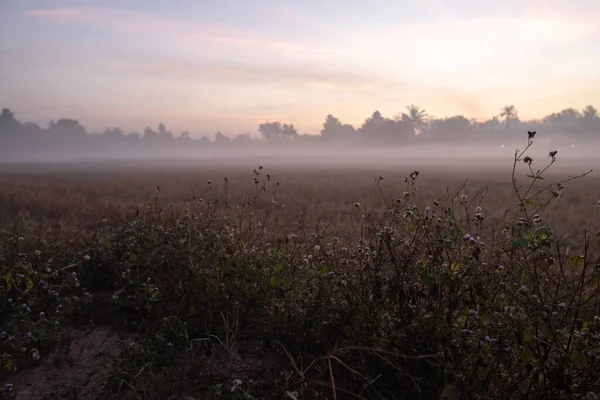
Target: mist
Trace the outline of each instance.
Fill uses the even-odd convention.
[[[534,139],[536,143],[530,154],[537,160],[547,159],[550,151],[557,151],[561,159],[570,164],[592,167],[599,164],[598,153],[600,141],[600,117],[592,105],[580,111],[569,108],[552,114],[540,121],[522,121],[518,119],[514,105],[501,109],[503,116],[496,116],[481,122],[461,116],[438,118],[428,116],[425,110],[413,105],[406,107],[406,112],[388,118],[376,111],[358,127],[343,123],[331,114],[326,117],[320,135],[300,134],[292,123],[266,122],[259,125],[256,134],[226,135],[218,131],[212,138],[193,136],[189,132],[173,133],[162,123],[155,129],[147,126],[142,132],[125,132],[118,128],[108,128],[101,133],[88,132],[78,119],[62,118],[50,122],[47,128],[19,120],[11,110],[5,108],[0,116],[0,164],[106,162],[122,164],[129,162],[169,165],[199,165],[254,166],[258,163],[282,166],[306,167],[325,166],[367,167],[410,166],[475,166],[479,168],[506,165],[511,162],[516,149],[522,149],[528,144],[528,132],[536,132]]]

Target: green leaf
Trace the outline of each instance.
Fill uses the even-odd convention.
[[[551,227],[552,226],[541,226],[534,231],[534,233],[536,236],[540,236],[544,235],[545,236],[549,236],[553,235],[553,231]]]
[[[534,206],[534,203],[532,199],[528,197],[527,197],[523,199],[523,203],[530,205],[530,206]]]
[[[30,291],[33,287],[33,282],[28,276],[26,279],[26,291]]]
[[[522,237],[516,237],[512,242],[512,246],[517,247],[527,247],[529,246],[529,242],[526,238]]]
[[[279,286],[281,282],[280,281],[277,276],[273,275],[270,279],[270,286],[271,288],[275,288]]]
[[[583,256],[577,255],[573,255],[568,258],[568,263],[572,270],[575,272],[579,271],[583,266],[585,262],[585,258]]]
[[[456,273],[461,267],[461,263],[458,261],[452,261],[450,265],[450,272],[452,273]]]

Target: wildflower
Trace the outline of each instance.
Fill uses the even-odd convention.
[[[468,241],[472,239],[472,236],[470,234],[466,234],[463,238],[463,240]]]
[[[431,208],[430,207],[426,207],[425,212],[425,213],[429,214],[431,212]]]
[[[212,182],[213,181],[209,180],[207,181],[208,185],[211,185]]]
[[[21,347],[21,349],[20,349],[22,353],[26,353],[27,352],[27,348],[25,347]]]
[[[413,180],[415,180],[419,174],[419,171],[415,170],[410,174],[410,178]]]
[[[12,391],[13,389],[13,384],[11,383],[6,383],[5,385],[5,389],[8,391]]]
[[[590,358],[594,357],[595,354],[591,351],[587,351],[586,354],[587,357]]]
[[[359,208],[360,207],[360,203],[356,202],[358,203],[354,203],[354,207]]]
[[[24,241],[24,238],[23,237],[19,237],[18,240],[19,241]]]
[[[320,246],[319,245],[315,245],[314,250],[316,252],[318,252],[320,250]]]
[[[476,206],[476,211],[477,213],[481,213],[482,209],[479,205],[477,208]]]
[[[293,400],[299,400],[299,395],[297,391],[292,391],[294,392],[288,391],[285,392],[285,397],[289,398]]]
[[[503,265],[499,265],[497,268],[498,271],[500,271],[504,270],[504,266]]]
[[[557,307],[562,308],[560,309],[565,309],[566,307],[566,303],[564,302],[562,302],[558,304]]]
[[[403,193],[403,197],[407,198],[410,197],[410,193],[406,191]]]
[[[460,197],[461,202],[466,202],[468,198],[466,194],[462,194]]]
[[[528,134],[528,139],[532,141],[535,136],[537,132],[535,131],[529,131],[527,132]]]
[[[483,214],[478,212],[479,213],[475,214],[475,218],[479,221],[482,221],[484,219],[484,215]]]
[[[43,253],[39,250],[36,250],[35,253],[36,256],[39,256]]]
[[[489,336],[485,336],[485,340],[489,342],[496,342],[497,340],[498,339]]]
[[[508,346],[504,348],[505,353],[506,352],[510,352],[512,351],[512,347],[510,346]]]
[[[34,360],[38,360],[40,357],[39,351],[35,348],[31,350],[31,355]]]
[[[231,389],[232,394],[236,390],[238,386],[241,386],[242,382],[241,380],[237,379],[236,378],[233,382],[233,385]]]
[[[478,315],[478,311],[474,309],[472,309],[468,311],[468,315],[473,316],[474,316]]]
[[[39,316],[42,318],[46,317],[45,316],[45,311],[44,313],[43,311],[39,313]]]
[[[524,156],[523,162],[529,165],[531,165],[533,161],[533,160],[530,156],[526,156],[525,158]]]
[[[92,258],[88,255],[86,255],[83,257],[85,261],[88,261]]]
[[[473,331],[469,329],[462,329],[462,333],[466,335],[469,334],[473,334]]]

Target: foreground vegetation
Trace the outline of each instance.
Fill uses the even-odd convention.
[[[2,395],[12,397],[45,362],[56,360],[65,334],[100,327],[117,334],[105,353],[88,367],[101,372],[96,398],[301,399],[326,398],[406,399],[421,398],[572,398],[597,399],[600,393],[600,281],[599,232],[581,231],[581,243],[574,254],[547,222],[542,211],[561,198],[570,178],[547,184],[545,166],[539,169],[527,153],[535,135],[532,131],[525,150],[515,153],[514,194],[516,206],[499,214],[487,213],[485,189],[468,193],[464,185],[424,203],[418,191],[423,176],[416,170],[407,175],[400,192],[386,193],[383,177],[374,181],[384,208],[358,203],[353,205],[356,232],[340,233],[326,224],[309,224],[302,217],[293,232],[282,236],[280,222],[285,210],[279,200],[280,183],[262,168],[256,168],[252,189],[236,192],[224,176],[222,182],[206,182],[202,195],[192,195],[182,208],[164,201],[160,186],[148,206],[120,224],[105,218],[86,234],[41,235],[35,224],[19,223],[0,232],[0,301],[2,373],[7,382]],[[525,184],[516,178],[523,166],[530,172]],[[550,153],[548,167],[554,163],[558,154]]]

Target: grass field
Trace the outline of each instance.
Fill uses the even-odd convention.
[[[569,182],[591,165],[558,162],[533,183],[531,194],[541,187],[540,197],[523,195],[531,181],[526,163],[518,162],[516,172],[521,201],[513,189],[511,159],[507,163],[476,160],[450,164],[417,162],[287,166],[279,161],[231,166],[227,162],[7,165],[0,174],[0,277],[4,276],[0,304],[3,331],[0,343],[6,398],[76,398],[271,399],[356,398],[383,399],[446,398],[598,398],[600,391],[600,298],[599,294],[600,178],[593,173]],[[93,364],[94,375],[74,367]],[[556,182],[565,182],[558,197]]]

